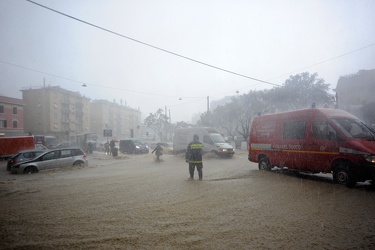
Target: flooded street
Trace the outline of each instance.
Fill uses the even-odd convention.
[[[30,175],[11,175],[5,169],[4,161],[0,163],[0,249],[375,249],[375,191],[371,185],[358,185],[351,189],[333,183],[329,176],[314,178],[276,172],[259,171],[256,165],[247,161],[247,152],[237,152],[232,159],[221,159],[208,155],[204,157],[203,181],[199,181],[196,171],[194,180],[189,180],[188,166],[182,156],[163,155],[163,162],[155,162],[152,155],[122,155],[116,159],[102,155],[89,155],[89,167],[50,170]]]

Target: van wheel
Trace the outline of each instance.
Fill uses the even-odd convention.
[[[267,171],[271,170],[271,164],[270,166],[269,161],[267,157],[263,157],[261,158],[260,159],[258,165],[259,170],[267,170]]]
[[[343,161],[341,161],[337,163],[333,171],[333,179],[334,183],[336,183],[347,186],[348,187],[352,187],[356,184],[356,180],[353,172],[351,171],[350,170],[350,166],[349,162]]]
[[[30,167],[26,167],[23,172],[25,174],[30,173],[28,174],[37,173],[38,171],[38,169],[37,168],[33,166],[28,166]]]

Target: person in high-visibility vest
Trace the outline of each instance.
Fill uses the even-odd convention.
[[[202,173],[203,166],[202,155],[203,149],[202,151],[203,145],[199,140],[199,136],[195,134],[193,137],[193,141],[189,143],[185,157],[187,163],[189,163],[189,167],[190,179],[194,179],[194,174],[195,168],[196,166],[199,177],[199,180],[202,180],[203,176],[203,171]]]

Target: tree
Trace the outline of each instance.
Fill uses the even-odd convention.
[[[230,136],[234,137],[235,136],[237,121],[236,123],[236,119],[238,115],[238,102],[232,100],[232,102],[228,103],[223,106],[219,106],[215,109],[213,110],[212,117],[212,124],[213,122],[215,128],[218,128],[221,132],[221,130],[225,130],[227,135]]]
[[[271,95],[270,102],[272,99],[272,104],[276,111],[285,111],[298,109],[311,107],[312,104],[315,103],[316,107],[323,107],[325,104],[332,105],[334,101],[334,96],[328,93],[329,88],[329,84],[326,84],[324,80],[318,77],[318,73],[311,74],[306,72],[299,74],[295,75],[286,80],[282,87],[277,87],[272,90],[269,94]]]
[[[152,129],[157,136],[158,136],[161,141],[166,140],[169,132],[170,126],[169,117],[164,114],[162,109],[159,108],[153,115],[151,112],[149,116],[145,118],[144,123],[147,127]]]
[[[209,127],[213,127],[212,118],[212,116],[210,111],[206,112],[202,114],[201,113],[200,120],[196,123],[200,126]]]

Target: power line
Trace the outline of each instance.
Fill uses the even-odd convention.
[[[94,27],[130,40],[162,51],[185,59],[210,67],[236,75],[264,83],[270,84],[276,86],[282,86],[280,85],[261,80],[250,77],[227,70],[208,64],[199,61],[161,48],[143,42],[123,35],[101,27],[68,15],[40,4],[30,0],[25,0],[34,4],[49,10],[65,16]],[[37,70],[18,65],[0,60],[1,63],[7,64],[18,67],[37,72],[45,74],[78,83],[82,84],[87,86],[88,85],[105,88],[135,93],[161,96],[166,97],[179,98],[190,99],[188,98],[197,99],[207,98],[205,97],[199,97],[171,96],[160,94],[136,91],[123,89],[94,84],[90,84],[65,77],[60,76]],[[375,45],[375,44],[371,44],[360,48],[340,55],[311,65],[291,72],[287,74],[281,75],[277,77],[271,79],[275,79],[280,77],[286,75],[319,65],[327,62],[367,48]],[[217,94],[213,96],[218,96]],[[243,88],[249,88],[245,87]]]
[[[170,97],[174,98],[178,98],[177,96],[173,96],[161,94],[145,92],[130,90],[123,89],[119,88],[112,87],[100,85],[90,83],[90,84],[80,81],[61,76],[49,73],[34,69],[19,65],[0,60],[0,63],[2,63],[10,65],[21,68],[51,76],[70,81],[74,82],[79,83],[86,86],[88,85],[98,87],[110,89],[117,90],[139,94],[143,94],[155,96]],[[186,98],[203,98],[201,97],[183,97]]]
[[[56,10],[35,2],[30,0],[25,0],[31,3],[39,6],[64,16],[85,24],[96,28],[130,40],[141,44],[150,47],[181,58],[200,64],[209,67],[222,71],[235,75],[246,78],[252,80],[268,84],[276,86],[280,86],[280,85],[255,78],[238,73],[206,63],[194,59],[162,48],[141,41],[121,34],[110,30],[91,23],[78,18],[72,16]]]
[[[347,55],[351,54],[370,47],[375,46],[375,42],[374,44],[372,44],[362,47],[358,49],[353,50],[349,52],[336,56],[322,61],[305,67],[297,70],[295,70],[289,73],[285,74],[272,78],[272,79],[276,79],[283,76],[292,74],[293,73],[301,71],[306,69],[311,68],[324,63],[334,60],[338,58],[343,57]]]

